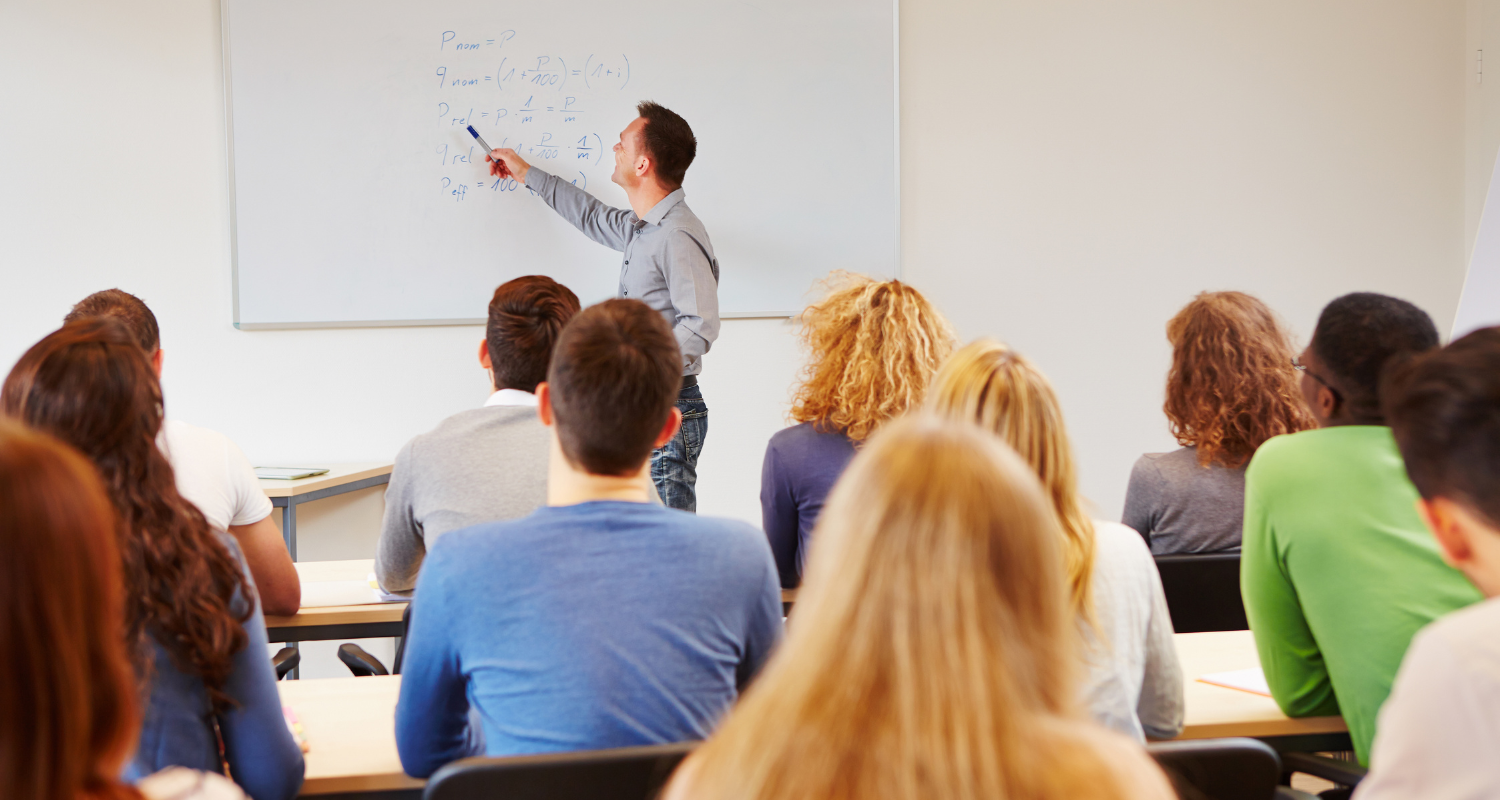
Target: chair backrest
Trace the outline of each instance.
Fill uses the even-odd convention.
[[[1159,556],[1155,558],[1175,631],[1181,633],[1246,630],[1248,626],[1240,591],[1240,553],[1224,553]]]
[[[1270,800],[1275,797],[1281,772],[1280,760],[1275,751],[1263,742],[1247,738],[1228,738],[1152,743],[1147,745],[1147,750],[1168,775],[1182,800]]]
[[[698,741],[674,744],[513,757],[463,759],[443,767],[428,781],[423,794],[425,800],[650,800],[655,797],[681,761],[697,746]]]

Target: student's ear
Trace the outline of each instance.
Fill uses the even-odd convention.
[[[1331,389],[1326,386],[1320,385],[1318,390],[1317,399],[1318,405],[1317,414],[1320,419],[1330,419],[1338,411],[1339,401],[1338,395]]]
[[[537,383],[535,394],[537,399],[537,408],[538,418],[544,426],[551,427],[555,424],[550,401],[550,388],[546,382]]]
[[[489,370],[493,369],[488,347],[487,341],[481,340],[479,347],[479,362],[482,368]]]
[[[663,446],[675,436],[681,425],[682,421],[682,411],[674,405],[671,409],[669,416],[659,435],[653,445],[654,448],[659,448]]]
[[[650,171],[651,165],[650,159],[646,156],[642,155],[637,158],[635,166],[636,173],[639,178],[643,178],[647,176]]]
[[[1473,558],[1473,549],[1459,518],[1458,509],[1449,499],[1436,497],[1430,500],[1421,498],[1417,502],[1417,510],[1438,543],[1445,559],[1451,565],[1460,568]]]
[[[151,356],[151,365],[158,378],[161,378],[164,359],[164,351],[159,347]]]

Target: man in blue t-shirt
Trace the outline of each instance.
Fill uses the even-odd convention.
[[[745,523],[703,517],[650,504],[649,458],[678,428],[682,415],[676,407],[681,365],[676,340],[662,317],[638,301],[619,299],[585,309],[568,324],[557,341],[545,383],[537,385],[538,416],[552,432],[547,506],[519,520],[484,524],[446,534],[431,550],[418,578],[396,719],[398,749],[407,774],[424,778],[452,760],[475,754],[509,755],[643,745],[705,738],[767,658],[782,632],[778,575],[764,535]]]

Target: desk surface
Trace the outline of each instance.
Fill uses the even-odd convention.
[[[406,607],[407,603],[385,603],[378,604],[306,608],[291,616],[265,616],[267,628],[278,628],[399,622]],[[340,561],[298,562],[294,564],[302,581],[338,581],[365,580],[374,568],[372,559]]]
[[[1272,698],[1244,691],[1203,683],[1196,679],[1205,674],[1257,667],[1259,662],[1252,634],[1248,631],[1225,632],[1177,634],[1175,640],[1185,682],[1185,729],[1180,739],[1193,739],[1237,736],[1260,737],[1339,733],[1348,730],[1341,716],[1291,719],[1284,715]]]
[[[401,676],[364,678],[344,678],[283,682],[278,684],[283,702],[295,711],[303,723],[310,749],[307,758],[307,775],[303,795],[413,788],[423,783],[402,773],[394,741],[394,712]],[[1176,642],[1186,684],[1186,739],[1231,736],[1261,737],[1344,732],[1344,722],[1339,716],[1289,720],[1270,698],[1196,681],[1201,674],[1251,667],[1258,663],[1253,640],[1248,631],[1220,633],[1178,634]]]
[[[267,496],[273,498],[295,496],[311,492],[335,487],[372,477],[391,474],[394,462],[385,461],[327,465],[309,465],[318,467],[327,466],[329,472],[321,475],[295,480],[272,480],[260,479],[258,483]]]

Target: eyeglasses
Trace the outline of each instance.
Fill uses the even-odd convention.
[[[1302,364],[1299,357],[1293,357],[1291,364],[1295,370],[1302,372],[1311,377],[1333,393],[1336,399],[1340,399],[1341,397],[1338,390],[1317,374],[1308,369],[1308,365]]]

